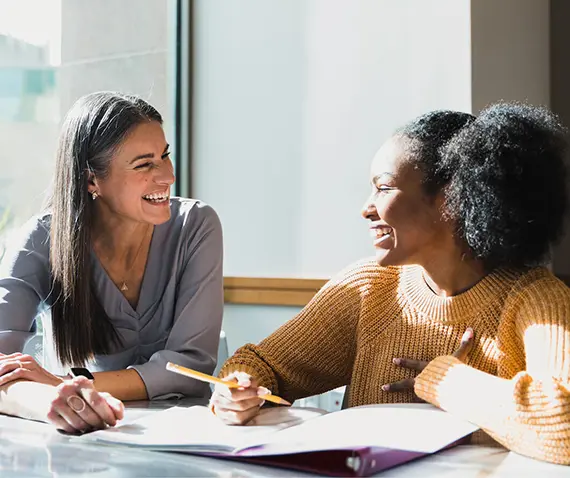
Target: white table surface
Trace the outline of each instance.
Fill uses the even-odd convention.
[[[287,470],[182,454],[158,452],[128,448],[79,443],[56,431],[50,425],[0,415],[0,477],[59,477],[82,476],[107,477],[216,477],[232,478],[292,476],[316,476]],[[552,465],[523,457],[502,449],[473,446],[462,446],[383,472],[378,476],[395,477],[518,477],[523,476],[545,478],[570,477],[570,467]],[[142,402],[130,404],[125,415],[128,420],[175,405],[179,406],[192,405],[192,401],[170,402]]]

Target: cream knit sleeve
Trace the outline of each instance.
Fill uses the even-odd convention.
[[[535,458],[559,464],[570,464],[570,289],[553,277],[537,280],[516,293],[512,313],[504,313],[497,341],[503,356],[501,360],[505,378],[496,377],[468,366],[451,356],[439,357],[432,361],[416,379],[415,392],[423,399],[460,416],[478,425],[494,438],[510,450]]]

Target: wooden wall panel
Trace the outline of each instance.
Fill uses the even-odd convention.
[[[275,305],[288,306],[305,306],[315,294],[327,281],[319,279],[270,278],[228,277],[224,277],[224,297],[225,303],[238,304]]]

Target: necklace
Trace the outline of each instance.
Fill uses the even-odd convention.
[[[125,272],[123,281],[120,288],[121,292],[125,292],[129,290],[126,280],[126,278],[128,274],[131,270],[134,265],[135,264],[145,239],[148,231],[148,225],[147,228],[145,232],[142,236],[142,239],[134,258],[130,266]]]

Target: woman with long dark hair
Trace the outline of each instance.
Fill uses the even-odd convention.
[[[291,401],[349,384],[348,406],[378,403],[411,402],[420,398],[477,424],[485,433],[476,434],[474,441],[500,444],[522,454],[557,463],[570,464],[570,289],[545,267],[553,243],[561,237],[567,212],[566,131],[549,110],[526,105],[501,103],[488,107],[478,116],[452,111],[438,111],[422,115],[399,130],[380,148],[372,163],[370,182],[372,190],[362,212],[370,230],[375,257],[350,266],[322,288],[300,314],[257,345],[247,344],[224,364],[220,376],[240,382],[242,389],[217,386],[210,403],[215,413],[227,423],[244,424],[258,413],[261,403],[259,385]]]
[[[200,201],[171,197],[170,190],[175,178],[160,113],[141,98],[102,91],[80,98],[66,116],[59,142],[53,187],[46,212],[30,220],[9,243],[0,271],[0,382],[0,412],[46,420],[67,432],[113,424],[123,404],[118,401],[177,396],[207,397],[209,390],[205,384],[166,371],[165,364],[170,361],[209,373],[214,371],[223,307],[221,223],[213,209]],[[43,368],[31,357],[21,353],[27,340],[34,335],[39,316],[43,326]]]

